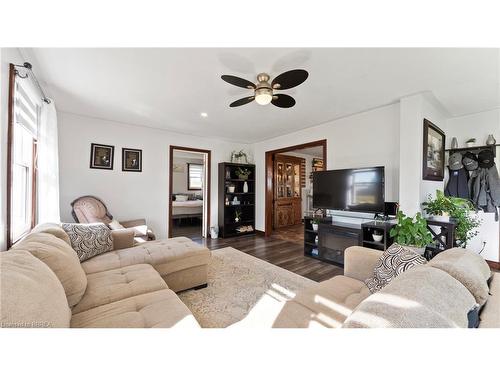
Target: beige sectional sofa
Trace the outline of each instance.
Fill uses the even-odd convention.
[[[29,326],[42,327],[169,327],[179,326],[199,327],[197,321],[175,293],[182,290],[204,286],[207,282],[207,267],[210,257],[210,250],[183,237],[166,240],[151,241],[134,247],[121,248],[133,240],[128,231],[113,232],[115,250],[94,257],[81,263],[71,246],[68,236],[58,225],[45,224],[36,228],[25,238],[10,250],[0,254],[1,270],[1,327]]]
[[[469,250],[455,248],[441,253],[425,265],[417,266],[407,271],[393,280],[379,292],[371,294],[364,282],[370,277],[382,252],[376,250],[356,246],[346,249],[344,274],[318,284],[314,287],[300,292],[290,301],[286,303],[274,319],[272,326],[285,328],[294,327],[302,328],[317,326],[354,328],[359,327],[392,328],[434,328],[459,327],[466,328],[468,324],[468,313],[474,305],[480,306],[480,328],[500,327],[500,273],[492,273],[483,258]]]

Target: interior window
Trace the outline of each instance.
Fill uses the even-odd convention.
[[[188,190],[201,190],[203,186],[203,165],[201,164],[196,164],[188,163]]]
[[[40,111],[40,106],[27,89],[22,84],[22,80],[15,79],[11,84],[15,84],[12,99],[12,119],[10,123],[11,140],[8,151],[10,155],[10,178],[8,187],[10,192],[10,215],[9,236],[10,244],[14,243],[32,229],[35,224],[36,170],[36,142]]]

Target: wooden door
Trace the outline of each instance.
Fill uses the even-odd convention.
[[[274,227],[279,228],[300,223],[302,218],[301,205],[302,198],[301,193],[301,189],[302,179],[301,181],[303,159],[295,157],[282,155],[276,155],[274,162],[274,217]]]

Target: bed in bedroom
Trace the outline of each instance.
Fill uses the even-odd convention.
[[[203,210],[203,200],[195,199],[197,200],[186,200],[184,201],[177,199],[172,202],[172,219],[193,218],[202,218]]]

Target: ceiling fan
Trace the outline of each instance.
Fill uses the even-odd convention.
[[[285,72],[279,75],[269,82],[270,76],[266,73],[261,73],[257,75],[257,85],[245,79],[229,75],[222,75],[221,78],[226,82],[236,86],[249,89],[254,90],[254,95],[237,100],[231,103],[229,107],[237,107],[251,102],[255,100],[259,105],[266,105],[270,103],[278,107],[285,108],[289,108],[295,105],[295,100],[291,96],[284,94],[275,94],[273,90],[286,90],[297,86],[304,82],[308,77],[307,70],[298,69]]]

